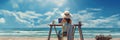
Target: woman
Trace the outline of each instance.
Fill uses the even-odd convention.
[[[63,29],[63,36],[67,36],[67,31],[69,27],[70,27],[72,22],[70,13],[68,12],[70,11],[65,11],[63,14],[63,18],[61,23],[63,24],[62,31]]]
[[[72,28],[74,27],[71,25],[72,24],[71,15],[70,14],[69,11],[65,11],[62,16],[63,18],[62,18],[62,21],[60,21],[60,24],[62,24],[64,26],[62,27],[62,35],[61,35],[61,31],[60,30],[58,36],[60,40],[63,39],[64,36],[67,36],[68,39],[67,40],[74,40],[72,39],[73,37],[72,37]],[[61,20],[61,19],[60,20]]]

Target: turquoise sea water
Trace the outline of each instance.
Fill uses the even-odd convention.
[[[48,37],[49,28],[0,28],[0,36],[5,37]],[[113,38],[120,38],[120,28],[82,28],[82,30],[84,38],[93,38],[97,35],[101,35],[99,34],[106,35],[112,35]],[[80,37],[79,34],[78,30],[76,29],[75,33],[75,37],[78,38]],[[54,29],[53,29],[51,37],[57,37],[55,32]],[[58,31],[62,29],[61,28],[57,28]]]

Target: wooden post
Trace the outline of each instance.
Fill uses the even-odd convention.
[[[50,40],[52,30],[52,26],[50,26],[49,35],[48,36],[48,40]],[[53,25],[55,21],[52,21],[52,23]]]
[[[58,40],[62,40],[61,39],[60,35],[58,35],[57,30],[55,25],[54,28],[54,29],[58,38]],[[54,23],[53,22],[53,24],[54,24]]]
[[[74,40],[74,39],[75,27],[73,25],[72,36],[73,37],[72,40]]]
[[[81,26],[82,25],[80,21],[79,23],[78,30],[79,30],[80,40],[84,40],[83,37]]]
[[[74,26],[73,33],[73,40],[74,40],[75,30],[76,32],[76,26]]]
[[[48,36],[48,40],[50,40],[50,38],[52,30],[52,26],[50,26],[49,35]]]

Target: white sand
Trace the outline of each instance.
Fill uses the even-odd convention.
[[[47,38],[41,38],[29,37],[0,37],[0,40],[47,40]],[[84,38],[84,40],[96,40],[93,38]],[[120,40],[120,38],[113,38],[110,40]],[[51,40],[59,40],[56,38],[51,38]],[[75,40],[79,40],[79,38],[75,38]]]

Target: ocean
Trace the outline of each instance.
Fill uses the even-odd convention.
[[[47,38],[48,37],[49,29],[50,28],[0,28],[0,37],[43,37]],[[112,35],[113,38],[120,38],[120,28],[82,28],[83,36],[85,38],[95,38],[96,35],[102,35],[100,34],[105,35]],[[75,38],[79,38],[80,37],[79,34],[78,29],[76,29],[75,34]],[[51,37],[57,37],[55,32],[54,29],[53,29]],[[61,28],[57,28],[57,31],[61,30]]]

